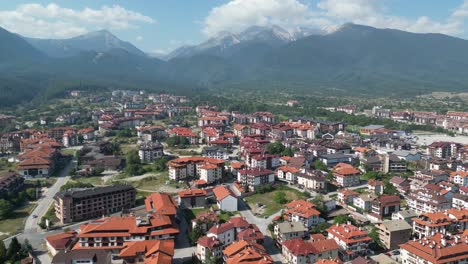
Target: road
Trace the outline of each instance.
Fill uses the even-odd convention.
[[[16,236],[21,243],[24,239],[28,239],[29,243],[31,244],[38,259],[40,263],[51,263],[51,258],[44,249],[43,245],[44,241],[44,237],[54,233],[49,233],[43,232],[37,224],[40,219],[45,215],[49,208],[54,202],[53,198],[57,192],[59,192],[61,187],[70,179],[70,176],[67,176],[68,173],[73,166],[75,166],[75,160],[67,164],[59,173],[57,177],[57,181],[44,193],[42,197],[38,200],[37,205],[31,214],[26,220],[25,224],[24,231]],[[7,246],[10,242],[12,237],[11,237],[4,240],[4,242]],[[33,217],[34,214],[38,217]]]
[[[255,216],[250,209],[246,203],[241,199],[239,199],[239,211],[242,216],[251,224],[257,225],[261,232],[264,234],[265,238],[263,245],[267,251],[276,263],[284,263],[284,260],[281,254],[281,251],[275,245],[274,241],[270,235],[270,231],[268,230],[268,226],[272,221],[274,217],[280,215],[281,210],[267,218],[260,218]]]

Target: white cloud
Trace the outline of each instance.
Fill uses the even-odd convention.
[[[144,38],[141,36],[137,36],[136,39],[136,41],[140,42],[143,41]]]
[[[253,25],[265,26],[274,24],[286,27],[310,24],[320,24],[324,25],[328,23],[326,19],[315,17],[308,6],[296,0],[233,0],[225,4],[214,8],[204,20],[204,26],[203,31],[206,35],[211,36],[223,30],[234,31],[239,31]]]
[[[81,10],[76,10],[62,7],[53,3],[47,5],[35,4],[20,4],[16,9],[0,11],[0,26],[1,26],[13,32],[32,37],[43,37],[62,38],[74,36],[84,33],[91,30],[106,28],[107,29],[125,29],[137,27],[137,24],[146,23],[155,23],[155,20],[138,12],[126,9],[118,5],[108,6],[103,6],[99,9],[92,9],[87,7]]]
[[[385,3],[389,1],[375,0],[319,0],[316,6],[309,6],[298,0],[232,0],[227,3],[213,8],[205,19],[203,31],[206,35],[211,36],[223,30],[238,32],[252,25],[271,25],[275,24],[287,28],[298,26],[305,26],[323,29],[333,29],[344,23],[349,22],[383,28],[392,28],[421,33],[431,32],[456,35],[463,32],[463,22],[459,17],[468,17],[468,0],[464,1],[462,5],[454,11],[452,15],[444,21],[436,21],[426,16],[415,18],[408,18],[386,14],[388,9]]]

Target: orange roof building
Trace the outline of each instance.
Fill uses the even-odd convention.
[[[224,160],[206,157],[193,156],[195,157],[185,157],[172,160],[168,162],[169,172],[169,178],[176,181],[194,177],[198,175],[204,180],[208,183],[212,183],[213,179],[216,180],[221,178],[224,173]]]
[[[171,263],[174,255],[174,240],[167,239],[169,240],[147,240],[137,241],[125,242],[122,250],[120,251],[119,256],[127,263],[134,263],[157,264],[162,264]]]
[[[465,232],[462,234],[446,236],[440,233],[436,233],[435,235],[418,240],[412,240],[400,245],[402,263],[429,263],[434,264],[457,263],[465,263],[468,259],[468,240],[468,234]]]
[[[145,217],[135,216],[114,216],[102,218],[94,221],[89,222],[80,226],[80,231],[78,235],[79,241],[72,250],[81,249],[124,249],[125,243],[134,240],[155,240],[174,239],[179,232],[178,228],[169,216],[153,213]]]
[[[177,206],[175,201],[172,196],[166,193],[152,193],[152,194],[148,196],[145,200],[145,205],[147,212],[154,212],[158,214],[168,216],[172,218],[174,218],[177,212]]]
[[[343,224],[339,225],[337,224],[327,229],[329,239],[334,239],[341,249],[339,253],[340,257],[343,261],[348,261],[353,259],[361,255],[365,255],[368,247],[372,240],[364,230],[353,225],[349,224]]]
[[[274,263],[270,255],[266,251],[263,246],[255,243],[250,243],[246,241],[241,240],[227,247],[223,252],[224,258],[226,264],[267,264]]]

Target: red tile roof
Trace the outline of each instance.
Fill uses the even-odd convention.
[[[236,197],[228,187],[224,186],[218,186],[213,189],[213,192],[217,200],[220,201],[224,199],[229,196]]]
[[[172,197],[168,194],[164,193],[152,193],[152,194],[148,196],[145,200],[145,204],[147,212],[152,212],[153,210],[157,213],[159,214],[171,216],[175,216],[177,212],[177,207],[176,203]]]
[[[69,232],[65,232],[49,236],[45,238],[48,243],[55,249],[57,250],[62,249],[66,249],[69,245],[72,240],[76,237],[77,233],[76,231],[67,231]]]

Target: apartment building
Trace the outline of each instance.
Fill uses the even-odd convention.
[[[168,162],[169,172],[169,178],[176,181],[183,180],[197,176],[202,176],[202,166],[205,171],[205,177],[210,179],[214,178],[208,176],[215,174],[216,178],[220,178],[224,173],[224,160],[217,159],[205,157],[185,157],[172,160]],[[210,171],[209,173],[207,170],[215,170],[214,172]],[[209,165],[211,166],[204,166]]]
[[[372,237],[371,239],[364,230],[353,225],[349,224],[343,224],[339,225],[337,224],[327,229],[329,239],[334,239],[340,248],[339,257],[344,261],[348,261],[353,259],[359,256],[366,255],[369,245],[372,241]]]
[[[468,228],[468,222],[465,220],[468,219],[468,209],[457,209],[453,208],[444,211],[425,213],[413,219],[413,230],[414,234],[420,238],[424,237],[428,237],[436,233],[446,234],[452,231],[462,232]]]
[[[4,197],[9,193],[14,193],[18,191],[23,188],[24,184],[24,178],[20,176],[16,173],[12,171],[1,174],[0,175],[0,197]]]
[[[390,221],[385,221],[381,223],[376,224],[377,231],[379,235],[379,238],[383,244],[386,248],[391,250],[398,249],[400,244],[407,242],[411,238],[412,228],[406,221],[402,220],[392,220]]]
[[[257,168],[255,169],[251,169],[239,170],[238,173],[237,180],[241,185],[245,186],[247,185],[250,191],[254,191],[258,186],[266,184],[270,184],[274,183],[275,179],[275,175],[273,171],[267,169],[263,169]]]
[[[430,264],[455,263],[468,263],[468,243],[466,243],[468,236],[467,234],[452,235],[446,235],[439,233],[435,234],[425,238],[417,240],[410,240],[400,246],[402,263],[411,264],[425,263]]]
[[[60,222],[64,224],[98,217],[110,214],[133,207],[135,203],[136,192],[135,188],[130,185],[113,185],[111,186],[68,190],[57,193],[54,198],[55,202],[55,213]]]
[[[140,158],[141,161],[145,163],[150,163],[155,160],[163,156],[164,156],[164,149],[162,145],[160,143],[156,142],[145,142],[139,146],[138,154]]]

